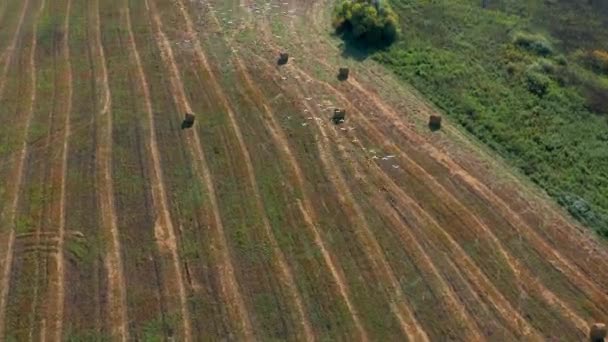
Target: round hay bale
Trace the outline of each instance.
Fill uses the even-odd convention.
[[[590,330],[590,336],[589,334],[590,341],[595,342],[603,342],[606,337],[608,332],[605,324],[601,323],[597,323],[593,324]]]
[[[285,52],[280,52],[279,57],[277,62],[279,65],[283,65],[287,63],[289,59],[289,54]]]
[[[345,67],[341,67],[340,69],[339,67],[338,79],[342,81],[347,80],[349,76],[349,68]]]
[[[438,115],[430,115],[429,120],[429,126],[431,129],[432,130],[437,130],[441,128],[442,121],[442,117]]]

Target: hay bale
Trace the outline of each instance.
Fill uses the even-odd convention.
[[[442,121],[442,117],[438,115],[431,115],[429,118],[429,126],[431,129],[432,130],[437,130],[441,128]]]
[[[277,62],[278,64],[279,65],[283,65],[287,63],[289,59],[289,54],[284,52],[282,52],[279,54],[279,58]]]
[[[338,79],[342,81],[347,80],[349,76],[349,68],[344,67],[340,67],[342,68],[339,68]]]
[[[195,119],[195,115],[191,113],[186,113],[184,119],[182,123],[182,129],[189,128],[190,128],[193,126]]]
[[[332,122],[333,120],[334,124],[339,124],[344,122],[345,121],[345,117],[346,111],[343,109],[334,109],[334,113],[332,117]]]
[[[604,342],[608,332],[605,324],[601,323],[594,323],[591,328],[589,335],[590,341],[595,342]]]

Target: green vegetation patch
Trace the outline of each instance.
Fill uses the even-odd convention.
[[[380,45],[389,45],[398,37],[399,31],[398,17],[386,1],[376,0],[342,0],[335,6],[333,23],[334,27],[338,33],[344,33],[346,38],[353,38],[366,44],[375,46]]]
[[[512,0],[497,0],[484,2],[465,0],[444,1],[392,0],[392,6],[401,19],[401,38],[388,49],[374,53],[372,57],[392,70],[403,80],[415,86],[453,119],[509,161],[563,205],[572,215],[604,236],[608,236],[608,111],[608,6],[598,3],[577,2],[569,0],[520,2]]]

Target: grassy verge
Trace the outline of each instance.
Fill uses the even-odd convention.
[[[402,19],[403,38],[388,50],[373,53],[373,58],[392,69],[400,78],[416,87],[442,110],[479,139],[499,153],[550,194],[574,216],[604,236],[608,235],[608,198],[604,195],[608,189],[608,123],[606,119],[608,79],[601,63],[608,31],[601,16],[606,10],[606,5],[578,5],[571,1],[547,2],[535,1],[522,5],[510,0],[495,1],[484,10],[478,2],[462,0],[448,2],[406,1],[395,0],[392,4]]]

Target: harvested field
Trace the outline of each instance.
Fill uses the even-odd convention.
[[[428,117],[439,112],[373,61],[345,59],[330,32],[331,1],[41,0],[7,0],[0,3],[0,301],[0,340],[273,340],[500,340],[583,340],[592,323],[608,321],[608,246],[574,221],[544,195],[444,118],[440,131],[428,130]],[[346,121],[336,126],[331,120],[335,107],[346,110]],[[197,114],[192,128],[181,128],[185,113]],[[278,67],[276,59],[280,51],[289,52],[289,62]],[[337,80],[336,73],[340,67],[349,67],[349,79]]]

